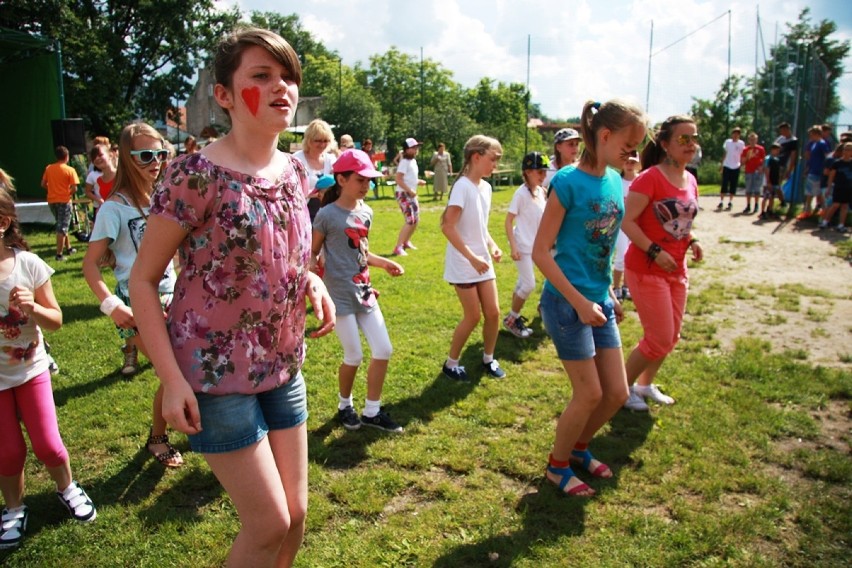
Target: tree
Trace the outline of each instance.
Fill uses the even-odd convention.
[[[729,137],[731,129],[738,126],[748,131],[753,121],[752,89],[749,83],[743,76],[735,74],[725,79],[713,99],[705,99],[693,98],[694,103],[691,108],[690,114],[695,119],[701,139],[702,157],[707,160],[720,161],[722,157],[724,141]]]
[[[433,116],[455,105],[461,105],[459,86],[452,80],[452,73],[433,60],[427,59],[421,61],[392,47],[384,54],[371,56],[369,68],[360,71],[364,78],[364,84],[369,87],[387,119],[387,136],[389,152],[394,152],[404,138],[412,136],[422,138],[426,130],[426,115]]]
[[[495,82],[488,78],[484,78],[466,94],[466,106],[469,114],[480,126],[483,133],[497,138],[503,144],[504,164],[519,164],[524,153],[524,139],[527,121],[526,88],[521,83],[509,83]],[[531,130],[529,134],[533,136],[530,147],[535,148],[542,143],[537,131]]]
[[[37,33],[61,42],[64,70],[64,86],[67,115],[82,117],[90,133],[116,136],[125,122],[137,116],[151,120],[164,117],[175,99],[184,98],[192,88],[191,77],[209,48],[224,31],[233,27],[240,15],[236,8],[226,12],[220,11],[213,0],[26,0],[5,5],[0,15],[0,26],[20,31]]]
[[[801,139],[810,124],[825,122],[827,118],[835,115],[843,108],[838,93],[838,82],[844,71],[843,61],[850,51],[850,41],[831,38],[837,33],[837,25],[828,19],[812,24],[809,7],[801,11],[797,23],[787,23],[787,31],[778,44],[771,47],[770,58],[758,73],[756,105],[756,128],[766,132],[775,132],[775,125],[783,120],[795,124],[797,134]]]

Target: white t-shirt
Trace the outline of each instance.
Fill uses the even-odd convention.
[[[10,274],[0,282],[0,324],[4,330],[0,337],[0,391],[19,386],[36,377],[48,370],[49,362],[44,346],[44,341],[41,331],[33,317],[28,317],[16,309],[9,311],[9,293],[16,286],[21,286],[33,292],[48,282],[54,270],[39,257],[31,252],[14,249],[15,265]]]
[[[332,168],[337,158],[332,153],[324,153],[321,158],[323,164],[321,169],[313,169],[308,162],[303,150],[299,150],[293,154],[293,157],[299,160],[305,167],[308,176],[309,188],[311,194],[314,190],[318,179],[324,175],[328,175],[332,173]]]
[[[418,188],[418,181],[419,169],[416,160],[404,158],[400,160],[397,170],[397,174],[403,174],[403,181],[408,188],[416,192]],[[403,191],[400,187],[398,191]]]
[[[531,254],[535,238],[543,213],[546,202],[545,191],[540,187],[533,197],[526,184],[522,184],[515,192],[508,208],[508,212],[515,215],[513,232],[518,252],[522,254]]]
[[[102,172],[94,170],[88,173],[85,183],[94,187],[98,178],[102,176]]]
[[[488,246],[489,239],[488,220],[491,205],[492,189],[489,183],[482,179],[477,187],[469,178],[462,176],[454,184],[448,200],[447,207],[454,206],[460,207],[461,211],[456,228],[463,241],[474,254],[486,260],[490,266],[486,273],[480,275],[467,259],[449,242],[446,247],[444,279],[453,284],[474,283],[494,279],[495,275]]]
[[[741,160],[741,156],[745,147],[745,143],[742,139],[735,141],[732,139],[727,139],[724,144],[723,147],[725,151],[725,158],[722,166],[732,169],[736,169],[740,168]]]

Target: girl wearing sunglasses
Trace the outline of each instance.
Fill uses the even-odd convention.
[[[672,116],[664,121],[654,139],[649,141],[642,153],[641,164],[646,168],[631,186],[626,202],[626,209],[622,228],[631,241],[625,257],[625,277],[645,335],[626,361],[626,371],[630,392],[625,408],[647,412],[648,407],[644,399],[667,405],[675,403],[673,398],[662,393],[653,381],[663,362],[678,341],[687,298],[688,282],[686,255],[689,250],[695,262],[703,258],[702,248],[692,229],[694,218],[698,211],[698,188],[695,177],[685,170],[696,151],[698,136],[695,121],[688,116]]]
[[[125,361],[120,373],[128,377],[138,371],[138,351],[148,354],[138,333],[129,297],[129,278],[145,228],[153,185],[159,176],[162,158],[168,153],[163,148],[163,139],[155,129],[144,123],[126,125],[120,136],[118,165],[112,191],[100,208],[83,262],[83,272],[88,284],[99,301],[101,311],[113,320],[119,336],[126,342],[122,347]],[[163,388],[159,387],[154,397],[152,425],[146,448],[165,467],[179,467],[183,462],[181,454],[170,445],[162,412]],[[157,285],[163,312],[167,309],[171,301],[175,280],[175,273],[170,262],[163,272]],[[117,281],[114,291],[110,291],[101,274],[101,266],[111,266]]]

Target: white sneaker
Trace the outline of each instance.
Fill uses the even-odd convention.
[[[629,410],[636,411],[644,412],[649,411],[649,407],[642,398],[634,392],[634,386],[630,386],[629,392],[629,396],[627,400],[624,405],[624,408]]]
[[[648,385],[650,386],[636,385],[633,386],[635,393],[639,396],[645,398],[649,398],[656,403],[666,405],[671,405],[675,403],[675,400],[671,397],[663,394],[655,384]]]

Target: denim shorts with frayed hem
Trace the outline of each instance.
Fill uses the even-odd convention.
[[[599,304],[607,320],[603,326],[597,327],[581,323],[577,312],[569,302],[562,297],[545,289],[542,293],[541,302],[541,312],[544,325],[553,342],[560,360],[582,360],[594,358],[597,349],[621,348],[621,340],[616,321],[613,301],[609,298]]]
[[[265,437],[270,430],[280,430],[292,428],[305,422],[308,416],[305,384],[301,373],[282,386],[259,394],[240,394],[214,395],[203,393],[196,393],[201,419],[202,432],[188,436],[192,450],[201,453],[225,453],[235,451],[253,445]]]

